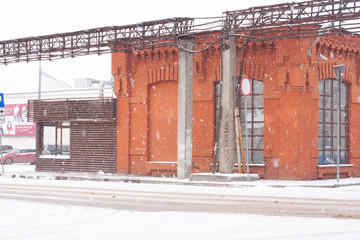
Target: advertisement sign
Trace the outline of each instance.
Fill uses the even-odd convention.
[[[27,122],[27,104],[6,104],[5,107],[5,123],[0,124],[0,133],[1,133],[5,136],[34,136],[35,134],[35,127],[34,123],[31,123]]]

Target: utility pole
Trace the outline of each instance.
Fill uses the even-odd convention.
[[[190,51],[193,51],[195,46],[193,38],[181,38],[179,41],[179,45],[178,52],[179,50],[178,63],[178,127],[177,150],[177,177],[181,179],[189,178],[192,171],[192,144],[193,126],[192,122],[193,116],[193,53]]]
[[[221,109],[219,139],[219,173],[233,173],[235,157],[234,146],[235,148],[235,125],[234,118],[235,96],[236,63],[236,36],[225,36],[222,41],[221,52]]]

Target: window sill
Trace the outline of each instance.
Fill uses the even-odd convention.
[[[256,164],[251,163],[250,162],[249,167],[265,167],[265,164],[260,164],[262,163]],[[237,166],[239,165],[235,164],[235,168],[239,167]]]
[[[259,164],[261,163],[255,164],[257,163],[253,164],[249,164],[250,167],[265,167],[265,164]]]
[[[43,159],[70,159],[70,156],[68,155],[55,155],[57,156],[53,155],[42,155],[38,158]]]
[[[337,164],[325,164],[327,165],[323,164],[325,165],[316,165],[320,168],[336,168],[337,166]],[[353,167],[353,164],[340,164],[339,167]]]

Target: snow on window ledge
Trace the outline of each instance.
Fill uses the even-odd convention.
[[[320,168],[335,168],[338,166],[335,164],[326,164],[322,165],[316,165]],[[353,164],[340,164],[339,167],[353,167]]]
[[[249,163],[249,166],[258,167],[265,167],[265,164],[257,163]]]
[[[252,167],[265,167],[265,164],[261,163],[249,163],[249,166]],[[235,167],[236,168],[239,166],[236,164]]]
[[[68,155],[56,155],[58,156],[52,155],[42,155],[38,158],[43,159],[70,159],[70,156]]]

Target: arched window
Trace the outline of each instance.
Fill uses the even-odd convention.
[[[241,116],[240,114],[242,130],[244,146],[245,149],[245,100],[246,98],[247,110],[247,127],[248,135],[249,163],[261,164],[264,163],[264,102],[263,100],[264,84],[262,81],[251,79],[252,88],[252,92],[250,96],[244,97],[241,93],[241,101],[240,105],[241,109]]]
[[[318,149],[319,155],[318,160],[318,164],[333,164],[337,162],[337,124],[338,86],[338,82],[334,79],[327,79],[319,81],[319,91],[320,95],[319,104],[318,133]],[[340,103],[341,107],[340,124],[340,163],[348,163],[348,88],[346,84],[342,83],[341,88],[341,98]]]

